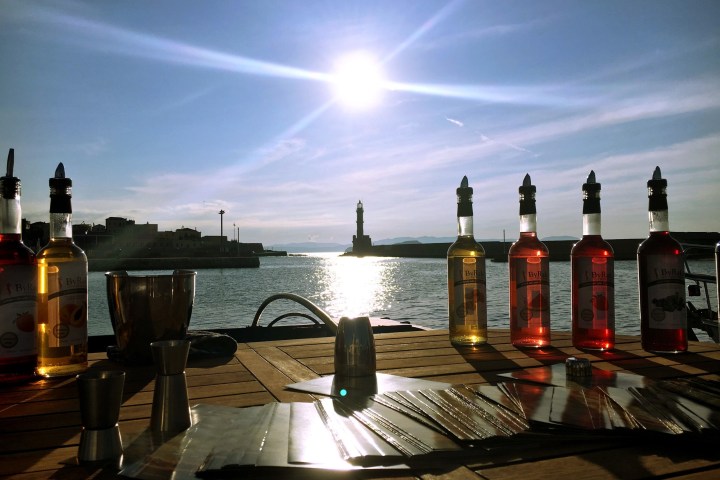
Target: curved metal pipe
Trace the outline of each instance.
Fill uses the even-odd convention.
[[[290,293],[280,293],[272,295],[265,299],[258,309],[251,324],[252,327],[257,327],[259,324],[259,320],[264,309],[275,300],[282,299],[290,300],[300,304],[309,310],[314,314],[329,328],[333,335],[337,333],[337,325],[328,314],[319,307],[304,297]]]

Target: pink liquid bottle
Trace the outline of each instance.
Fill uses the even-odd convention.
[[[37,362],[36,327],[37,317],[37,264],[35,255],[23,242],[21,236],[22,216],[20,202],[20,180],[13,176],[14,158],[14,149],[10,149],[7,161],[7,174],[0,178],[0,385],[27,381],[35,378],[35,370]]]
[[[509,309],[511,342],[515,347],[538,348],[550,345],[551,336],[550,325],[550,298],[549,253],[548,248],[538,239],[535,198],[536,187],[532,185],[530,176],[526,173],[522,186],[519,187],[520,201],[519,215],[520,233],[519,239],[513,243],[508,252],[509,274],[509,292],[510,302]]]
[[[578,349],[599,350],[613,349],[615,342],[614,283],[614,253],[612,247],[601,237],[601,219],[600,196],[601,184],[596,182],[595,172],[591,171],[583,188],[583,237],[571,249],[571,312],[573,345]]]
[[[637,253],[639,297],[640,301],[641,338],[643,350],[660,353],[676,353],[686,351],[688,347],[684,265],[682,247],[669,233],[668,207],[666,191],[667,181],[662,178],[660,168],[656,167],[652,177],[647,183],[649,199],[649,237],[640,244]]]

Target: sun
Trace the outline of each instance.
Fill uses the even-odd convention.
[[[335,73],[331,78],[336,100],[348,107],[354,109],[367,109],[375,106],[381,101],[385,81],[381,67],[372,55],[366,52],[361,51],[348,54],[340,58],[335,66]]]

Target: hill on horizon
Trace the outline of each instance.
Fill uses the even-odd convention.
[[[351,243],[307,242],[294,242],[283,244],[274,244],[267,247],[268,249],[286,251],[289,253],[322,252],[343,252],[352,247]],[[423,236],[419,237],[397,237],[373,241],[373,245],[414,244],[447,243],[451,243],[455,241],[457,237],[440,237]],[[540,239],[543,241],[576,241],[580,239],[572,236],[551,236]],[[478,242],[501,242],[503,239],[478,239]],[[506,238],[506,243],[513,243],[515,239]]]

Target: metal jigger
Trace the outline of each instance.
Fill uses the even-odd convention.
[[[374,338],[371,324],[368,317],[360,317],[354,318],[342,317],[339,321],[336,336],[334,352],[334,363],[336,376],[351,377],[358,377],[376,374],[376,355]]]
[[[118,422],[125,378],[125,371],[89,371],[76,376],[78,388],[81,416],[83,427],[78,452],[78,460],[82,462],[95,462],[105,460],[118,459],[122,456],[123,450]]]
[[[151,417],[151,428],[154,433],[173,435],[191,427],[191,422],[185,370],[190,344],[188,340],[164,340],[150,343],[152,354],[157,369]]]

